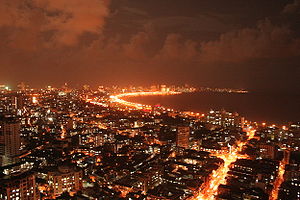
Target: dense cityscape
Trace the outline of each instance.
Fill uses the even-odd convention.
[[[76,89],[65,84],[59,88],[48,86],[42,89],[33,89],[21,82],[15,90],[5,85],[0,86],[0,199],[14,200],[65,199],[86,200],[90,199],[151,200],[161,199],[176,200],[250,200],[254,199],[269,200],[295,200],[300,198],[300,122],[292,122],[283,126],[252,121],[238,114],[223,110],[211,110],[207,113],[181,111],[158,105],[146,105],[125,100],[129,97],[157,95],[179,95],[183,93],[201,92],[205,91],[233,93],[247,93],[247,90],[214,88],[195,88],[187,85],[181,86],[156,85],[148,87],[111,87],[99,86],[96,90],[87,85]]]
[[[0,0],[0,200],[226,200],[300,200],[300,0],[67,0]]]

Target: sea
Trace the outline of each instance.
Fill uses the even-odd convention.
[[[291,122],[295,122],[300,121],[300,94],[270,93],[259,92],[239,93],[229,93],[207,92],[195,92],[193,93],[185,93],[177,95],[161,96],[150,96],[128,97],[124,100],[151,105],[160,105],[169,108],[171,108],[182,111],[191,111],[195,112],[206,113],[212,110],[217,110],[224,109],[231,112],[237,112],[248,120],[255,121],[259,123],[264,123],[282,125],[286,125]]]

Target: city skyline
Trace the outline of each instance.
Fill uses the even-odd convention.
[[[0,0],[0,200],[230,200],[300,200],[300,0],[48,0]]]
[[[299,16],[299,1],[295,0],[263,1],[244,1],[230,0],[225,3],[219,0],[201,2],[193,0],[185,4],[181,0],[159,2],[161,1],[142,2],[135,0],[128,1],[104,0],[78,0],[70,2],[65,0],[49,1],[45,0],[15,1],[2,0],[0,6],[1,12],[0,31],[1,47],[0,51],[1,61],[0,76],[1,84],[15,85],[19,82],[26,82],[35,87],[41,87],[47,84],[58,86],[66,82],[74,85],[78,84],[101,85],[149,85],[158,83],[173,84],[181,84],[186,83],[198,86],[246,88],[250,90],[283,91],[295,92],[300,89],[297,81],[300,77],[299,64],[299,29],[297,25]]]
[[[155,200],[159,199],[172,200],[215,200],[248,199],[275,200],[296,199],[300,196],[299,179],[299,139],[300,123],[296,122],[280,126],[274,124],[254,122],[238,114],[222,110],[211,110],[207,113],[185,112],[158,105],[148,105],[125,100],[127,97],[183,95],[183,93],[193,93],[197,91],[195,87],[162,85],[147,87],[100,87],[95,90],[86,85],[81,89],[70,88],[65,85],[61,88],[49,87],[42,89],[33,89],[29,87],[20,87],[16,90],[11,90],[5,87],[0,89],[0,198],[12,200],[39,199],[47,200],[54,199],[82,199]],[[203,88],[197,92],[223,93],[245,95],[247,91],[229,89]]]

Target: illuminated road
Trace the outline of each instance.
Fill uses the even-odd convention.
[[[122,99],[122,98],[127,97],[147,96],[156,96],[172,95],[181,94],[181,92],[170,91],[168,92],[154,91],[156,92],[139,92],[123,93],[115,95],[110,96],[111,103],[112,102],[117,103],[122,105],[125,106],[138,109],[144,109],[151,110],[152,108],[152,106],[138,103],[130,102]]]
[[[214,155],[224,160],[224,165],[222,166],[217,170],[213,172],[211,176],[211,180],[209,182],[195,197],[191,198],[191,200],[213,200],[215,199],[215,195],[217,195],[218,188],[220,184],[226,184],[226,177],[229,170],[229,168],[230,164],[241,158],[245,158],[245,156],[239,153],[242,148],[246,143],[247,142],[240,142],[236,147],[232,149],[229,153],[215,154]],[[256,131],[251,129],[247,131],[248,140],[253,138]]]
[[[276,200],[278,199],[278,195],[279,189],[281,185],[284,180],[284,176],[283,178],[285,171],[285,161],[283,161],[285,160],[281,161],[279,166],[278,175],[275,181],[273,190],[272,191],[269,199],[272,200]]]

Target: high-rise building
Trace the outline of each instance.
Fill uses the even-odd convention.
[[[28,171],[29,172],[20,173],[2,177],[0,180],[0,199],[13,200],[35,200],[39,199],[39,195],[37,191],[36,185],[35,176],[33,173]]]
[[[20,123],[13,118],[0,118],[0,165],[3,166],[15,163],[17,161],[17,157],[20,153],[21,140],[20,137]]]
[[[188,148],[189,146],[190,130],[191,129],[187,126],[179,126],[177,129],[176,142],[176,146],[179,147]]]
[[[24,107],[24,101],[25,99],[23,95],[21,94],[16,94],[12,96],[12,104],[14,109],[12,110],[15,112],[19,113]]]

